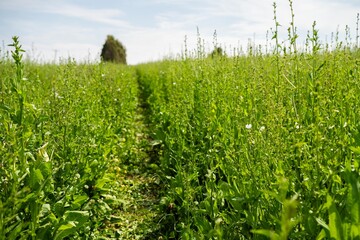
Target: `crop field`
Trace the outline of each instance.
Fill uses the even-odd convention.
[[[340,239],[360,239],[360,53],[357,42],[333,40],[330,44],[320,43],[315,23],[302,49],[296,45],[296,33],[290,29],[288,44],[279,42],[275,28],[273,39],[275,46],[268,52],[249,47],[246,53],[229,56],[221,54],[211,56],[204,53],[200,38],[197,50],[184,52],[180,59],[128,66],[105,63],[93,63],[81,64],[71,59],[55,64],[39,64],[23,60],[21,44],[17,36],[13,38],[12,57],[0,60],[0,239]]]

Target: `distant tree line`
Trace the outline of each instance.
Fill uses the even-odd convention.
[[[113,36],[112,35],[108,35],[101,52],[101,57],[102,61],[106,62],[110,62],[123,64],[127,65],[126,54],[126,49],[122,43]],[[214,49],[208,56],[212,58],[221,57],[226,55],[225,51],[220,47],[215,47]]]

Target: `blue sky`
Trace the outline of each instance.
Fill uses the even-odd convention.
[[[98,59],[101,48],[108,34],[112,34],[124,44],[127,49],[128,62],[132,64],[161,59],[162,57],[179,54],[184,47],[184,40],[186,35],[188,48],[192,49],[196,47],[197,26],[206,45],[205,49],[210,51],[213,45],[213,34],[216,29],[218,43],[228,49],[241,46],[245,48],[250,38],[257,44],[264,44],[266,40],[266,32],[274,27],[273,18],[273,0],[137,0],[124,0],[118,1],[104,0],[100,1],[84,0],[0,0],[0,40],[5,46],[11,42],[11,37],[17,35],[30,58],[41,61],[51,61],[55,59],[72,57],[80,61],[89,59],[94,60]],[[356,39],[356,17],[360,10],[360,0],[294,0],[295,21],[300,37],[298,41],[302,42],[315,19],[322,41],[330,40],[331,33],[339,29],[340,37],[344,37],[346,24],[350,27],[351,36]],[[281,37],[286,38],[288,25],[291,20],[288,0],[277,0],[277,16],[281,26]]]

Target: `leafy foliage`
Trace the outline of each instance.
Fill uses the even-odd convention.
[[[60,239],[69,238],[74,239],[95,238],[105,226],[106,219],[110,219],[112,203],[117,196],[112,189],[115,176],[111,170],[126,161],[130,162],[134,155],[129,153],[135,143],[134,128],[134,120],[137,104],[136,100],[137,88],[132,69],[119,67],[112,64],[80,65],[71,60],[58,65],[49,65],[23,64],[21,55],[23,51],[17,38],[13,38],[13,61],[5,61],[1,63],[2,86],[1,91],[0,112],[0,239]]]
[[[111,35],[108,35],[106,41],[103,46],[101,53],[101,57],[103,61],[113,62],[116,63],[127,64],[126,57],[126,50],[122,43],[120,42]]]
[[[262,239],[266,236],[272,239],[357,239],[358,227],[357,223],[358,203],[356,199],[360,179],[358,162],[360,138],[359,113],[359,51],[337,43],[334,51],[319,44],[314,23],[306,51],[298,53],[295,45],[288,46],[291,50],[271,55],[250,48],[247,56],[238,56],[231,58],[198,58],[139,65],[138,72],[140,82],[148,91],[147,103],[151,112],[151,121],[154,127],[152,137],[163,144],[163,152],[160,162],[162,180],[167,188],[163,193],[161,202],[163,211],[162,223],[167,226],[167,236],[186,239]],[[200,52],[194,56],[204,56]]]
[[[70,60],[59,65],[22,64],[22,48],[17,37],[13,39],[12,61],[1,61],[0,108],[0,239],[93,239],[104,233],[108,238],[123,238],[152,237],[189,239],[359,239],[360,231],[360,106],[360,74],[359,49],[349,43],[333,42],[331,46],[320,44],[315,22],[308,34],[304,51],[299,51],[293,13],[289,31],[289,45],[280,45],[276,15],[273,36],[275,47],[265,54],[261,49],[249,48],[246,56],[207,58],[199,36],[197,50],[192,54],[186,49],[185,57],[179,61],[171,60],[129,67],[110,64],[82,65]],[[152,190],[150,173],[139,178],[139,168],[146,166],[157,175],[156,179],[162,186],[156,230],[152,231],[147,221],[140,230],[128,229],[125,235],[119,227],[133,227],[126,220],[137,220],[139,212],[154,220],[155,216],[143,209],[156,209],[157,200],[143,201],[143,197],[133,186],[142,186],[144,192]]]
[[[215,48],[211,53],[209,56],[213,57],[212,58],[225,56],[225,54],[224,50],[220,47],[215,47]]]

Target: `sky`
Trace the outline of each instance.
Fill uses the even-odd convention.
[[[127,50],[127,60],[129,64],[135,64],[163,59],[165,57],[175,57],[183,52],[185,47],[190,51],[196,48],[198,31],[205,44],[205,50],[210,52],[214,45],[214,32],[216,31],[216,43],[226,49],[245,49],[250,40],[254,45],[271,43],[271,29],[275,29],[273,0],[118,0],[0,0],[0,28],[1,54],[8,52],[12,36],[18,36],[28,58],[37,61],[56,61],[63,59],[73,58],[79,61],[97,61],[107,35],[112,35],[124,44]],[[295,23],[299,37],[298,41],[302,43],[315,20],[321,41],[330,42],[331,34],[338,32],[341,39],[345,38],[345,27],[349,27],[353,42],[356,38],[357,15],[360,11],[360,0],[293,0],[293,6],[295,17]],[[291,19],[291,13],[288,0],[277,0],[276,15],[280,24],[279,35],[280,39],[287,39],[287,29],[290,25]]]

